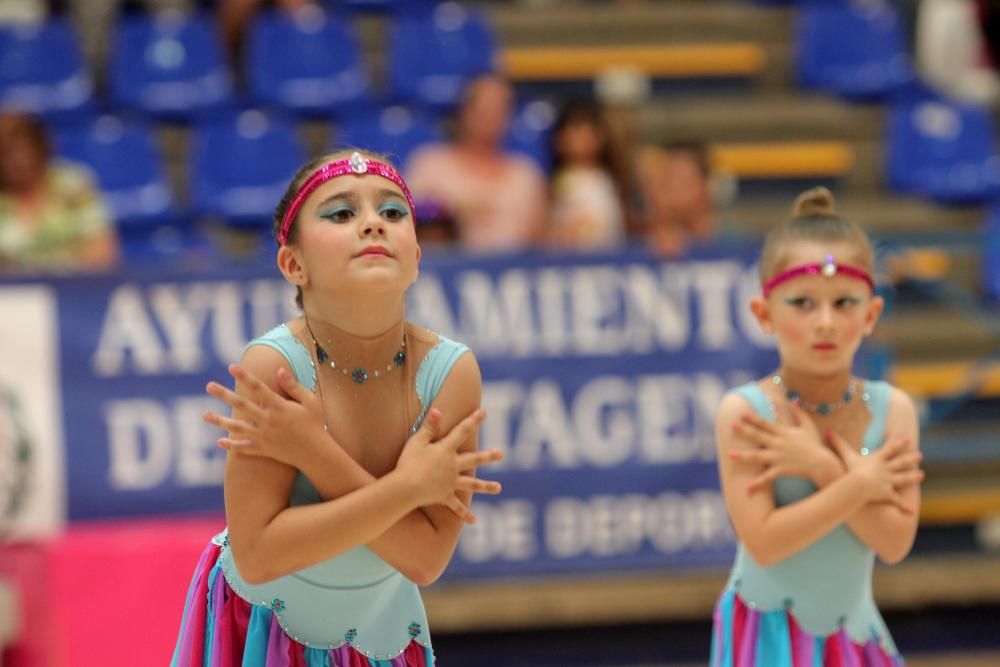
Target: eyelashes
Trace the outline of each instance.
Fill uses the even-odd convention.
[[[816,305],[814,300],[810,297],[793,297],[785,299],[785,303],[796,308],[805,309],[811,308]],[[834,306],[839,309],[843,309],[853,307],[861,303],[861,299],[854,297],[842,297],[834,300]]]
[[[346,205],[339,205],[319,212],[319,217],[338,223],[344,223],[353,219],[358,213],[356,209],[352,206]],[[379,206],[377,213],[381,217],[391,222],[403,220],[409,216],[409,212],[407,208],[397,203],[387,203]]]
[[[345,222],[351,219],[356,213],[352,206],[341,205],[325,210],[319,214],[321,218],[327,219],[336,222]]]
[[[405,219],[409,214],[408,210],[404,207],[395,203],[388,204],[385,204],[379,208],[378,213],[381,216],[393,221]]]

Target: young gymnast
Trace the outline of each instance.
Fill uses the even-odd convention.
[[[398,172],[379,156],[358,151],[332,153],[301,168],[276,210],[277,264],[286,280],[297,287],[302,316],[250,342],[239,364],[229,368],[236,381],[235,391],[211,382],[207,391],[232,407],[232,417],[207,412],[205,419],[229,432],[219,443],[228,450],[224,487],[227,527],[204,552],[191,584],[172,665],[423,667],[434,663],[428,626],[418,588],[437,579],[452,556],[473,492],[499,493],[499,485],[472,477],[475,467],[501,458],[499,452],[477,452],[477,428],[483,418],[479,367],[467,347],[405,321],[405,292],[417,277],[420,249],[416,241],[412,198]]]
[[[872,246],[861,228],[835,214],[831,192],[821,187],[800,195],[793,219],[769,233],[759,260],[763,290],[750,306],[762,329],[775,336],[781,364],[773,374],[728,393],[721,403],[716,420],[721,486],[739,544],[731,575],[714,613],[712,667],[879,667],[901,665],[902,660],[872,598],[871,581],[874,558],[896,564],[908,554],[916,533],[920,481],[917,413],[905,393],[883,382],[862,379],[852,375],[853,358],[864,337],[872,333],[884,304],[874,293]]]

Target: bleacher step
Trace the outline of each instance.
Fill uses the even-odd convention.
[[[697,138],[714,141],[771,141],[880,140],[884,127],[884,112],[880,107],[852,105],[828,96],[791,94],[787,93],[770,95],[682,96],[676,98],[654,99],[637,109],[635,119],[637,140],[648,143]]]
[[[697,41],[716,41],[751,40],[761,42],[787,42],[790,37],[791,12],[785,9],[756,7],[749,3],[662,2],[633,4],[580,2],[576,5],[560,1],[556,3],[492,3],[488,5],[502,43],[511,46],[550,44],[576,45],[657,44]]]
[[[841,214],[863,226],[870,233],[877,235],[905,235],[936,234],[945,231],[953,235],[976,233],[981,224],[984,214],[981,207],[944,207],[922,200],[911,198],[880,196],[874,193],[848,196],[834,189],[838,196],[837,205]],[[738,199],[735,205],[721,214],[727,219],[739,221],[744,230],[757,234],[765,233],[790,215],[794,192],[786,196],[757,199]],[[806,181],[801,184],[801,189],[808,187],[810,182]]]
[[[441,633],[483,630],[566,627],[593,624],[615,624],[708,618],[726,581],[726,570],[701,568],[603,575],[547,577],[529,581],[502,580],[476,583],[444,582],[424,590],[424,598],[431,624]],[[1000,559],[991,553],[962,555],[912,556],[895,567],[878,567],[874,577],[874,594],[882,609],[904,609],[933,604],[963,604],[1000,601]],[[490,599],[490,605],[478,604],[482,599]]]
[[[997,350],[998,342],[996,334],[985,325],[956,309],[943,305],[927,305],[916,308],[896,308],[880,323],[876,336],[892,346],[895,359],[898,363],[945,363],[970,362],[982,359]],[[913,386],[940,387],[949,380],[947,375],[934,377],[926,374],[921,376],[917,371],[911,371],[910,381]]]

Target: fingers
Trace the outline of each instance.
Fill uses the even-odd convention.
[[[889,498],[889,502],[894,505],[903,512],[907,514],[914,514],[915,510],[899,493],[894,491]]]
[[[798,401],[789,401],[789,413],[791,417],[791,423],[798,425],[813,423],[804,410],[803,410]]]
[[[728,457],[732,460],[744,463],[762,465],[768,465],[774,462],[775,456],[773,452],[769,450],[755,449],[736,449],[728,451]]]
[[[916,469],[922,459],[922,454],[918,451],[912,452],[905,452],[889,460],[888,464],[888,469],[893,472],[901,472]]]
[[[278,369],[276,378],[279,386],[290,398],[301,404],[306,402],[313,398],[314,394],[299,383],[287,368],[282,367]]]
[[[203,420],[208,423],[216,426],[228,432],[230,436],[236,435],[241,436],[251,435],[254,430],[253,426],[249,423],[245,421],[224,416],[214,412],[206,411],[203,415]]]
[[[419,437],[423,442],[428,443],[436,440],[440,427],[441,411],[433,407],[425,417],[420,428],[417,432],[414,437]]]
[[[468,506],[463,503],[458,497],[454,495],[444,503],[457,517],[468,523],[475,523],[475,518],[470,511]]]
[[[443,445],[450,447],[453,451],[457,451],[459,447],[471,437],[485,418],[485,411],[480,408],[464,418],[454,427],[438,442]]]
[[[250,394],[257,403],[260,404],[273,401],[281,398],[269,387],[262,382],[255,376],[244,369],[238,364],[231,364],[228,369],[233,378],[239,382]]]
[[[246,439],[236,439],[228,437],[224,437],[217,440],[217,445],[221,448],[231,451],[250,454],[249,448],[253,445],[253,441]]]
[[[834,448],[842,460],[847,461],[853,458],[859,457],[860,453],[847,442],[844,438],[834,431],[831,430],[827,432],[827,440]]]
[[[884,459],[892,459],[906,451],[909,446],[911,441],[908,436],[897,436],[888,438],[878,452]]]
[[[501,493],[502,487],[500,483],[494,481],[484,480],[465,475],[460,475],[455,485],[456,491],[464,491],[494,495]]]
[[[760,416],[750,413],[752,414],[745,414],[741,416],[740,423],[744,424],[758,431],[762,431],[771,435],[777,435],[778,430],[775,423],[762,418]]]
[[[747,486],[747,492],[752,493],[758,490],[768,484],[773,482],[779,475],[779,470],[775,467],[769,467],[766,471],[749,482]]]
[[[260,407],[253,402],[222,385],[216,382],[209,382],[206,386],[206,392],[212,396],[221,400],[228,404],[235,411],[239,411],[247,415],[252,419],[259,420],[261,413]]]
[[[471,471],[480,466],[499,461],[503,459],[503,452],[500,450],[494,449],[460,454],[457,457],[458,471]]]
[[[751,442],[760,446],[773,446],[775,441],[776,436],[771,432],[744,418],[743,420],[734,424],[733,431]]]
[[[892,475],[892,486],[897,489],[921,483],[925,476],[924,471],[920,470],[910,470],[898,473]]]

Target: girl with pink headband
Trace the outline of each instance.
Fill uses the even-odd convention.
[[[228,451],[224,484],[227,529],[213,538],[197,566],[187,598],[172,666],[315,667],[426,667],[434,664],[430,633],[418,587],[433,582],[444,570],[456,545],[463,522],[474,520],[469,510],[472,493],[499,493],[499,484],[474,478],[475,467],[500,459],[499,451],[477,452],[481,383],[477,363],[466,346],[405,321],[405,291],[416,279],[420,254],[410,193],[394,167],[378,155],[357,151],[335,153],[308,164],[294,177],[274,216],[278,268],[295,288],[302,315],[249,342],[240,363],[230,366],[236,390],[212,382],[206,391],[231,406],[231,416],[208,412],[204,419],[228,432],[218,443]]]
[[[918,421],[912,399],[887,383],[854,377],[851,366],[860,343],[872,332],[884,305],[874,291],[872,246],[862,229],[834,214],[832,194],[822,187],[799,196],[794,219],[768,234],[760,261],[762,292],[750,305],[761,328],[776,339],[781,366],[774,373],[732,391],[723,398],[716,417],[719,470],[722,489],[739,544],[731,575],[715,609],[711,667],[888,667],[904,663],[872,599],[871,580],[874,557],[892,565],[906,557],[915,537],[921,478]]]

